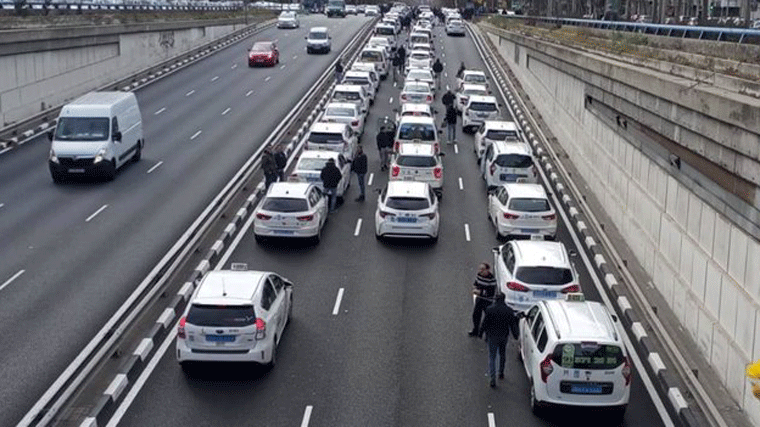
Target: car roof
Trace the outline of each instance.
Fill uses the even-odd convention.
[[[327,159],[331,158],[336,159],[342,154],[338,152],[330,150],[305,150],[300,153],[299,157],[299,161],[304,158],[319,159]]]
[[[430,56],[430,51],[428,50],[417,49],[413,49],[408,55],[417,54],[424,54],[422,55]]]
[[[488,130],[518,130],[515,122],[502,120],[486,120],[484,123],[485,128]]]
[[[419,103],[403,103],[402,106],[402,112],[409,111],[422,111],[430,113],[432,113],[432,110],[430,106],[431,105]]]
[[[360,70],[353,69],[349,69],[349,70],[345,72],[345,76],[350,76],[365,77],[369,78],[369,72]]]
[[[367,51],[374,51],[381,52],[385,53],[385,49],[380,47],[375,47],[367,46],[369,47],[364,47],[362,50],[362,52]]]
[[[554,325],[556,334],[561,341],[580,341],[614,342],[619,343],[619,337],[610,316],[609,312],[601,303],[593,301],[583,301],[547,300],[542,302],[549,315],[548,322]]]
[[[205,275],[193,299],[193,303],[208,304],[217,304],[221,303],[228,304],[232,303],[245,304],[250,304],[253,297],[261,282],[262,278],[269,274],[268,272],[252,271],[212,270]]]
[[[430,156],[435,156],[434,146],[432,144],[412,143],[401,143],[398,151],[400,155],[407,155]]]
[[[494,151],[498,154],[516,154],[533,155],[529,145],[525,142],[515,143],[517,142],[497,140],[492,143]]]
[[[461,91],[468,90],[473,90],[477,89],[482,90],[487,92],[488,88],[483,84],[469,83],[463,83],[461,87]]]
[[[364,92],[365,90],[362,86],[358,85],[340,84],[341,85],[336,85],[333,90],[333,92],[340,91],[349,91]]]
[[[388,181],[387,188],[386,197],[400,197],[406,196],[427,198],[429,194],[428,188],[429,184],[423,182],[413,181]]]
[[[311,126],[311,131],[323,132],[338,133],[342,133],[348,126],[347,124],[343,123],[319,122],[316,122]]]
[[[497,104],[497,100],[494,96],[486,95],[471,95],[469,99],[470,102],[475,102],[492,103]]]
[[[312,27],[310,30],[310,32],[328,32],[328,28],[326,27]]]
[[[329,102],[325,107],[325,111],[329,107],[345,108],[349,108],[358,111],[359,107],[354,103],[346,102]]]
[[[502,184],[508,191],[510,198],[518,197],[519,198],[538,198],[549,199],[545,190],[540,184],[526,183],[506,183]]]
[[[402,116],[399,122],[399,126],[406,123],[413,123],[430,124],[434,125],[434,117],[416,116]]]
[[[308,189],[312,184],[308,183],[284,181],[282,182],[275,182],[271,184],[267,192],[267,197],[292,197],[290,198],[304,197]]]
[[[481,70],[464,70],[463,73],[463,78],[465,74],[477,74],[484,75],[485,77],[485,72]]]
[[[520,257],[520,266],[553,266],[570,268],[570,263],[565,248],[561,242],[547,241],[516,240],[509,242],[515,247],[515,251]]]

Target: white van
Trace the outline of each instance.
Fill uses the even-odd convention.
[[[376,48],[366,47],[361,52],[357,61],[371,63],[375,64],[382,80],[387,77],[389,70],[389,61],[384,48]]]
[[[49,158],[49,168],[54,182],[61,182],[65,176],[103,177],[109,180],[114,179],[117,169],[129,161],[139,161],[144,144],[141,115],[134,92],[91,92],[64,106],[60,113],[55,130],[48,134],[52,142]]]

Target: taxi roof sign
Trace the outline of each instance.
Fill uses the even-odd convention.
[[[585,298],[584,294],[575,292],[577,293],[568,293],[566,297],[566,301],[573,302],[585,302]]]

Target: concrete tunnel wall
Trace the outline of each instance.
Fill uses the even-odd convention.
[[[510,67],[564,150],[610,218],[653,283],[739,406],[743,408],[755,426],[760,426],[760,402],[754,398],[744,372],[747,363],[760,357],[760,307],[760,243],[746,228],[732,221],[722,208],[717,209],[698,187],[684,184],[673,176],[667,157],[659,160],[618,133],[614,120],[605,120],[587,108],[587,95],[606,90],[567,72],[570,67],[556,62],[547,56],[547,50],[523,43],[520,36],[504,38],[488,33],[490,38]],[[595,76],[609,90],[613,85],[608,74]],[[658,86],[643,80],[636,90]]]

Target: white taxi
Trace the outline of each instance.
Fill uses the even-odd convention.
[[[342,202],[344,195],[350,184],[351,173],[350,172],[350,163],[342,154],[332,151],[315,151],[305,150],[298,156],[296,164],[292,172],[288,178],[289,182],[307,182],[315,184],[320,190],[324,191],[323,184],[320,176],[323,169],[329,159],[333,159],[342,176],[337,188],[336,195],[339,201]]]
[[[437,196],[441,199],[443,187],[443,168],[442,159],[443,153],[436,153],[434,148],[431,144],[408,143],[403,143],[393,155],[390,162],[389,175],[389,180],[393,181],[397,180],[423,182],[430,184]]]
[[[438,240],[439,225],[440,221],[438,200],[431,186],[425,182],[395,181],[390,181],[379,195],[375,217],[375,234],[378,239],[386,237],[398,237],[429,238],[434,242]]]
[[[500,105],[494,96],[481,96],[471,95],[462,112],[462,128],[464,133],[470,130],[474,131],[483,123],[488,120],[497,120],[501,119]]]
[[[488,79],[484,71],[478,70],[464,70],[461,75],[457,77],[457,87],[460,88],[462,84],[477,84],[484,85],[489,88]]]
[[[556,213],[552,207],[546,192],[540,184],[525,184],[509,183],[496,187],[489,192],[487,206],[489,218],[496,228],[497,238],[528,237],[534,240],[542,240],[547,239],[552,240],[556,237],[557,221]]]
[[[455,96],[455,108],[461,113],[464,109],[468,102],[470,96],[486,96],[490,95],[490,93],[485,85],[475,84],[465,84],[460,87]]]
[[[273,272],[247,270],[247,265],[232,263],[232,270],[214,270],[207,272],[194,292],[179,322],[176,345],[176,357],[183,369],[188,370],[188,363],[213,361],[252,362],[273,367],[276,362],[276,349],[291,316],[293,303],[293,283]]]
[[[331,123],[345,123],[349,125],[354,133],[359,139],[363,133],[365,124],[364,115],[356,104],[352,103],[343,103],[333,102],[326,105],[320,121]]]
[[[434,97],[436,89],[435,86],[435,82],[432,71],[432,68],[422,68],[416,67],[414,68],[407,68],[406,71],[405,82],[422,82],[427,83],[430,87],[430,89]]]
[[[399,103],[402,104],[409,102],[414,103],[424,103],[430,105],[433,103],[434,95],[430,84],[420,81],[409,81],[404,84],[399,96]]]
[[[311,238],[318,242],[321,238],[321,233],[328,214],[327,198],[323,195],[316,183],[302,182],[276,182],[271,184],[264,198],[254,212],[253,231],[257,243],[268,237],[287,238]]]
[[[433,146],[434,152],[440,153],[440,144],[438,138],[438,132],[436,128],[434,118],[430,117],[416,116],[406,116],[399,120],[393,147],[393,151],[398,151],[401,144],[406,143],[419,143],[428,144]]]
[[[348,161],[352,161],[358,149],[358,140],[357,136],[352,130],[350,125],[345,123],[337,123],[315,122],[306,136],[305,140],[304,150],[320,150],[335,151],[342,154]]]
[[[408,103],[403,103],[400,108],[394,108],[393,110],[396,114],[396,124],[400,121],[402,117],[412,116],[417,117],[434,117],[432,113],[437,113],[437,111],[433,110],[430,105],[426,104]]]
[[[538,183],[538,171],[530,147],[527,143],[518,144],[504,141],[495,141],[487,147],[484,155],[480,163],[481,174],[486,182],[487,189],[506,183],[514,182],[521,183]]]
[[[474,142],[473,149],[477,157],[479,162],[489,144],[495,141],[503,141],[520,143],[525,141],[523,137],[522,131],[518,129],[517,125],[511,121],[495,120],[486,120],[478,129],[474,136]]]

